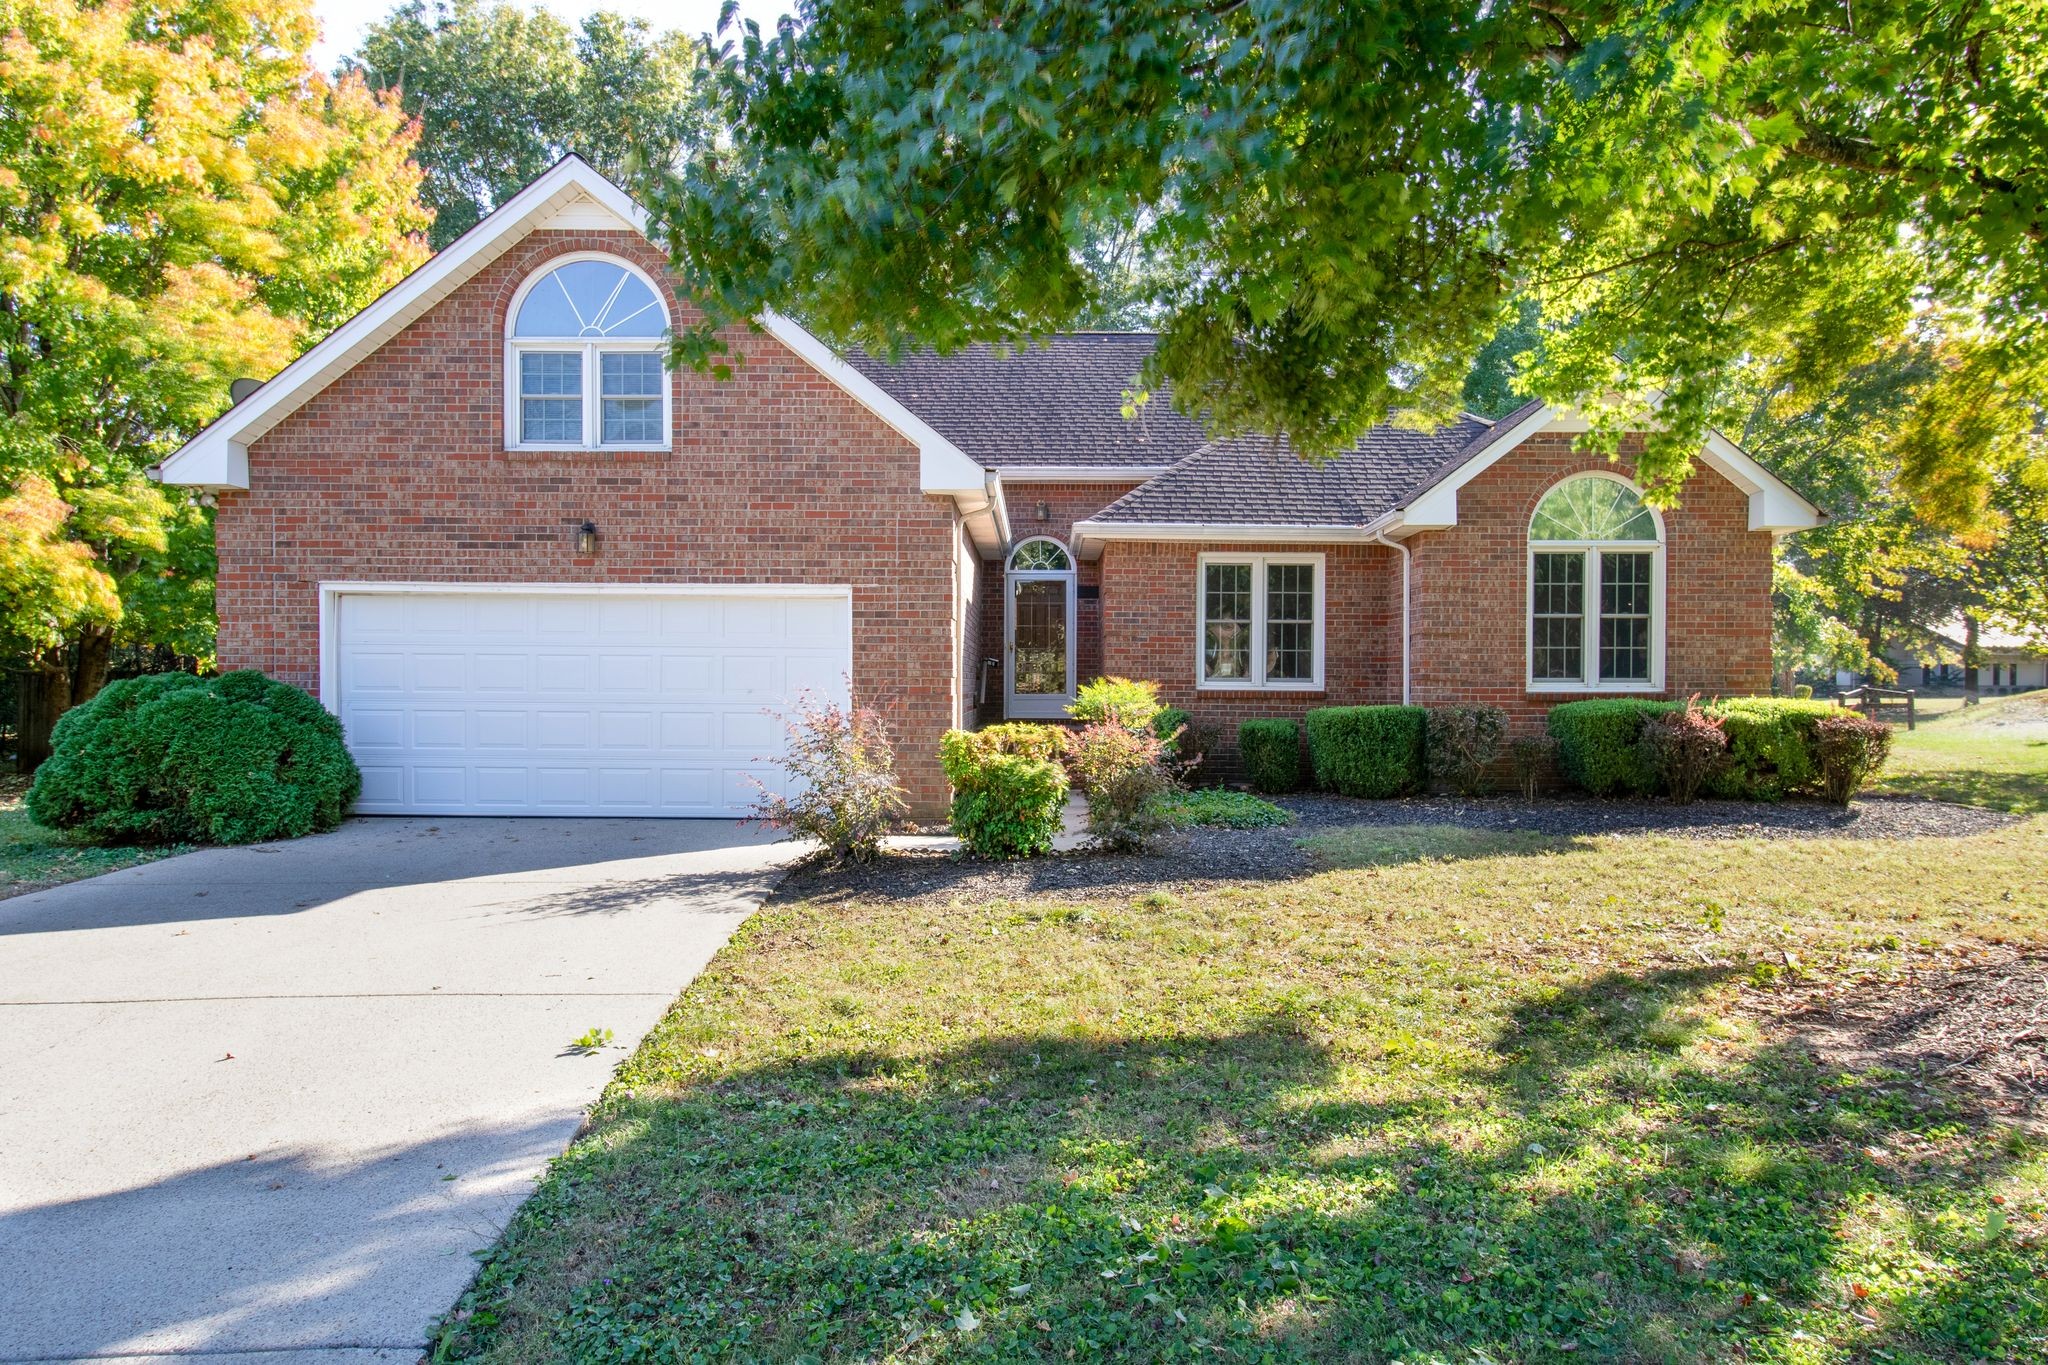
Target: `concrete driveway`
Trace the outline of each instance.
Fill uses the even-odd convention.
[[[770,888],[793,847],[724,821],[367,819],[301,842],[199,852],[0,903],[0,1360],[143,1358],[328,1361],[415,1358],[430,1320],[452,1305],[484,1248],[574,1132],[611,1071]],[[615,1046],[591,1057],[571,1053],[570,1043],[591,1028],[610,1028]]]

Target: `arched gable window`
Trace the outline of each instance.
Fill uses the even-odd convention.
[[[1663,525],[1633,484],[1613,474],[1591,473],[1569,477],[1545,494],[1532,517],[1529,534],[1529,686],[1536,691],[1645,691],[1663,687]]]
[[[670,319],[658,289],[636,268],[608,256],[578,256],[552,261],[523,284],[510,309],[507,348],[507,430],[514,448],[666,448],[670,443],[669,387],[664,359]]]

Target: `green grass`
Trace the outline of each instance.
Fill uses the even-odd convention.
[[[100,847],[77,842],[68,835],[42,827],[30,819],[21,802],[27,780],[11,776],[0,778],[0,899],[126,867],[185,850],[181,847],[142,848],[130,847]]]
[[[1771,1361],[1792,1363],[2020,1361],[2048,1357],[2048,1148],[1893,1075],[1833,1070],[1756,1025],[1748,992],[1788,974],[1843,982],[1932,966],[1951,944],[2048,939],[2048,819],[1966,839],[1866,842],[1432,836],[1384,829],[1319,837],[1329,869],[1292,881],[1091,901],[1069,893],[998,902],[845,901],[772,905],[749,922],[620,1071],[578,1139],[517,1216],[435,1343],[439,1357],[524,1361]]]
[[[1984,702],[1976,707],[1950,710],[1908,732],[1901,726],[1894,734],[1893,751],[1877,789],[1886,794],[1920,796],[2022,813],[2048,813],[2048,693],[2036,692]]]
[[[1176,791],[1159,802],[1170,823],[1179,826],[1205,826],[1244,829],[1280,827],[1291,823],[1293,817],[1284,808],[1248,792],[1216,788]]]

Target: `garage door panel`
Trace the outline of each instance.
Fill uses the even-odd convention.
[[[365,649],[345,659],[342,670],[344,686],[357,695],[374,692],[401,693],[405,690],[406,658],[401,652]]]
[[[650,654],[605,653],[598,657],[596,688],[605,695],[617,695],[623,693],[651,693],[655,691],[658,672],[658,661]]]
[[[416,763],[410,767],[413,802],[425,806],[444,806],[459,807],[469,804],[467,768],[459,766],[432,766]]]
[[[848,674],[848,604],[843,597],[685,594],[470,593],[342,594],[338,603],[335,649],[340,715],[366,780],[360,808],[365,812],[720,815],[743,814],[758,796],[750,775],[775,788],[784,727],[773,714],[804,688],[842,699]]]
[[[469,714],[462,710],[414,710],[412,745],[417,749],[435,749],[463,751],[468,748]]]
[[[471,667],[472,685],[478,692],[511,695],[524,694],[532,690],[532,676],[534,661],[530,655],[497,649],[473,653]]]

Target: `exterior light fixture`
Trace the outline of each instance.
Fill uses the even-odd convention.
[[[579,554],[587,557],[595,555],[598,547],[598,528],[594,522],[586,520],[581,525],[577,533],[576,542]]]
[[[1051,510],[1048,501],[1041,500],[1036,503],[1035,508],[1036,519],[1042,522],[1050,520]]]

